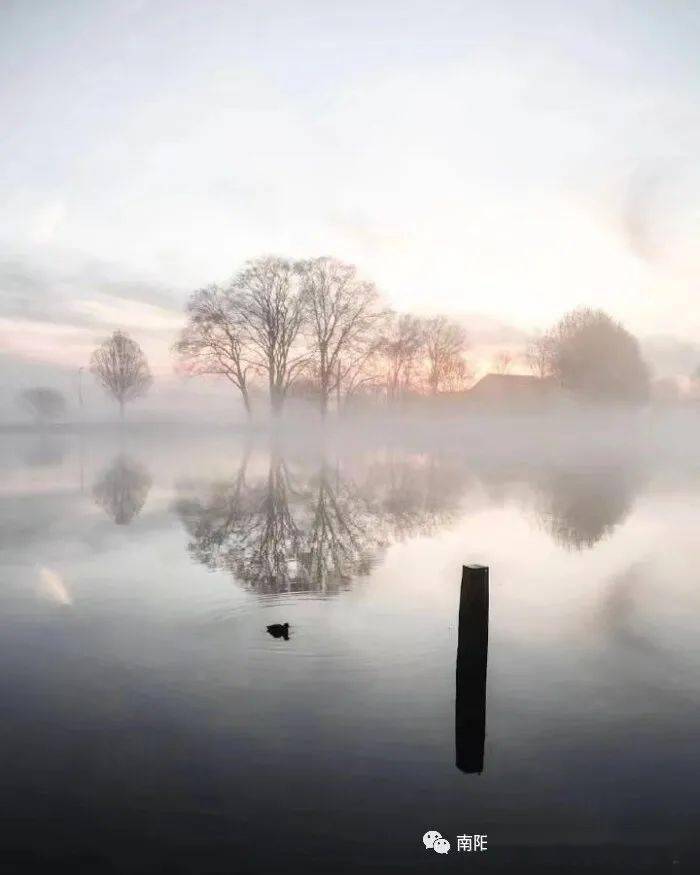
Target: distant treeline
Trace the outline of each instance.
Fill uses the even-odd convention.
[[[393,312],[385,306],[374,284],[360,277],[354,266],[326,256],[301,261],[268,255],[247,262],[227,285],[210,285],[192,293],[186,305],[187,323],[173,349],[180,372],[192,375],[217,375],[229,381],[241,398],[248,415],[252,415],[254,403],[264,389],[272,414],[278,415],[291,395],[313,401],[324,417],[332,405],[337,408],[360,399],[391,405],[417,395],[432,396],[466,390],[472,379],[465,326],[444,316],[425,318]],[[640,403],[649,397],[649,373],[635,337],[603,311],[584,308],[570,312],[528,347],[526,358],[533,375],[589,400]],[[149,365],[139,344],[119,330],[95,350],[89,367],[105,391],[118,403],[122,416],[126,403],[146,393],[152,381]],[[65,406],[53,390],[36,389],[23,393],[21,401],[39,422],[58,417]],[[494,368],[504,374],[510,365],[511,355],[504,351]]]
[[[187,305],[188,322],[175,348],[182,370],[191,374],[219,374],[228,379],[240,394],[248,414],[252,411],[251,388],[257,384],[266,386],[272,413],[279,413],[290,394],[315,400],[323,416],[333,401],[337,407],[358,396],[370,397],[391,404],[415,394],[434,395],[466,389],[473,375],[467,359],[467,333],[462,325],[444,316],[425,318],[392,312],[384,306],[374,284],[359,278],[355,267],[327,256],[298,262],[269,255],[249,262],[225,287],[213,285],[193,293]],[[562,387],[590,398],[640,402],[649,396],[649,375],[635,338],[603,312],[581,308],[569,314],[529,347],[526,359],[537,378],[556,380]],[[506,353],[497,367],[505,372],[511,359]]]

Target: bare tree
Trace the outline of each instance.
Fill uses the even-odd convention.
[[[310,365],[318,385],[319,400],[321,413],[325,418],[331,393],[339,390],[344,381],[355,378],[359,364],[367,358],[376,346],[377,332],[387,314],[380,308],[378,295],[374,284],[359,280],[355,267],[332,258],[324,257],[302,262],[302,293],[309,337],[311,342]]]
[[[305,311],[300,267],[297,263],[279,257],[265,256],[248,262],[242,271],[234,278],[228,291],[234,297],[246,339],[246,346],[253,365],[267,375],[272,413],[276,415],[281,412],[289,387],[308,361],[307,355],[299,347],[300,332],[304,321]]]
[[[240,301],[230,288],[225,290],[213,285],[194,292],[189,299],[186,309],[188,320],[174,349],[180,357],[181,364],[186,373],[199,375],[210,374],[223,376],[240,391],[247,415],[252,415],[249,387],[249,378],[254,369],[249,359],[247,345],[246,324],[241,314]]]
[[[473,380],[474,374],[473,370],[468,361],[461,357],[454,357],[446,362],[442,378],[441,387],[441,391],[454,392],[464,390],[467,385]]]
[[[499,353],[494,360],[493,367],[494,372],[501,375],[507,374],[513,360],[513,356],[509,351],[504,351]]]
[[[371,344],[365,350],[363,354],[350,361],[349,365],[344,365],[341,381],[341,387],[344,403],[353,398],[378,396],[386,392],[386,377],[383,359],[383,336],[379,331],[377,336]]]
[[[116,331],[96,349],[92,355],[90,369],[101,385],[119,404],[121,420],[123,420],[125,403],[145,394],[152,383],[152,376],[145,356],[139,344],[122,331]]]
[[[415,377],[419,367],[424,344],[424,325],[422,320],[410,314],[403,314],[394,320],[382,339],[381,347],[386,363],[386,378],[387,396],[390,401],[397,400],[414,386]]]
[[[553,366],[553,362],[554,344],[552,338],[548,333],[532,340],[528,345],[526,353],[526,359],[532,373],[541,379],[544,379],[552,374]]]
[[[21,392],[18,397],[18,403],[22,409],[31,414],[38,424],[43,424],[57,419],[64,415],[66,410],[66,401],[64,395],[56,389],[42,387],[35,387]]]
[[[434,395],[447,388],[453,389],[460,388],[469,373],[463,357],[467,344],[465,331],[459,324],[449,321],[445,316],[439,316],[426,321],[424,329],[425,348],[428,364],[428,384],[430,391]]]

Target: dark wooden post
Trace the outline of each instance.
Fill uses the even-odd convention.
[[[489,568],[484,566],[472,565],[463,567],[459,613],[458,642],[456,668],[455,735],[456,765],[462,771],[468,773],[479,773],[483,771],[484,754],[489,605]]]

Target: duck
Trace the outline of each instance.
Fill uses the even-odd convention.
[[[285,640],[289,640],[289,623],[286,622],[282,624],[273,624],[267,626],[267,632],[275,638],[282,638]]]

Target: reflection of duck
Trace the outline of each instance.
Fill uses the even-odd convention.
[[[266,626],[269,634],[276,638],[284,638],[284,640],[288,640],[289,636],[289,623],[285,622],[284,624],[274,624]]]

